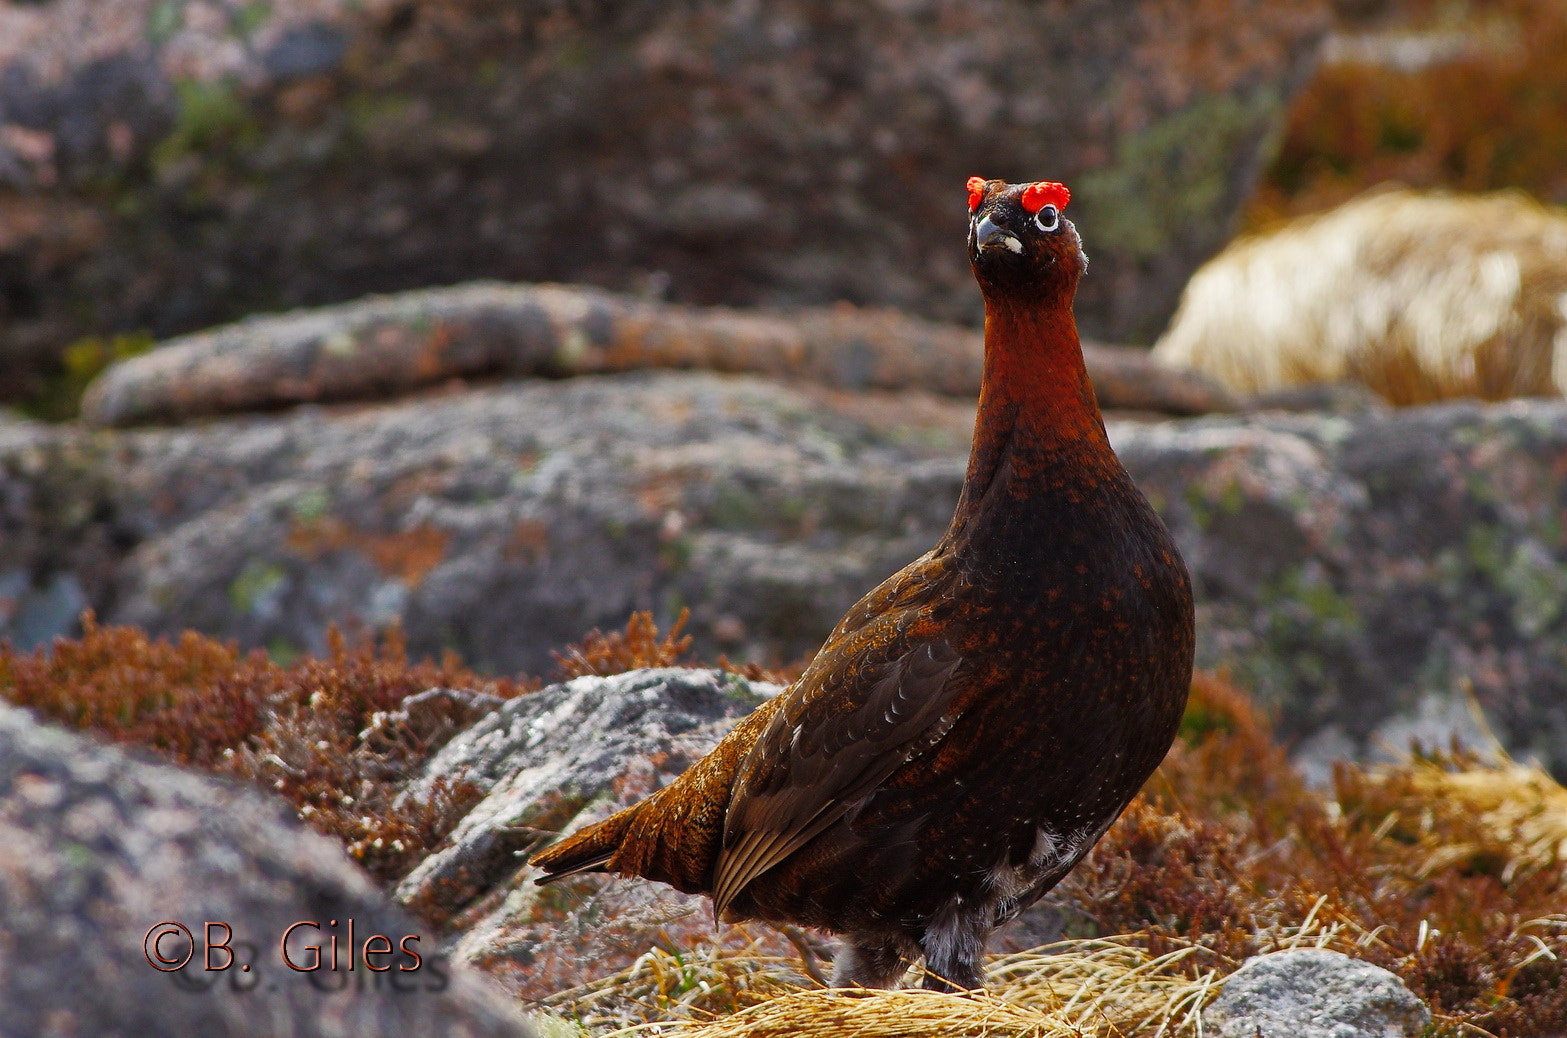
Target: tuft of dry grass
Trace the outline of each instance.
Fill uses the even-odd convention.
[[[909,988],[892,991],[832,990],[810,985],[785,959],[707,945],[688,956],[654,949],[622,973],[558,995],[550,1004],[590,1030],[623,1037],[648,1032],[700,1038],[758,1038],[774,1034],[896,1036],[972,1035],[987,1038],[1110,1038],[1121,1035],[1187,1035],[1197,1033],[1197,1014],[1220,985],[1220,969],[1204,949],[1190,944],[1153,956],[1132,937],[1071,940],[991,960],[983,993],[948,994]],[[1194,959],[1208,960],[1193,970]]]
[[[1383,190],[1369,193],[1329,212],[1295,221],[1270,234],[1237,241],[1201,268],[1190,280],[1176,314],[1153,352],[1166,362],[1199,370],[1238,392],[1257,393],[1316,383],[1357,380],[1393,404],[1410,405],[1461,397],[1497,400],[1520,396],[1567,395],[1567,317],[1559,301],[1567,295],[1567,219],[1520,194],[1450,195]]]
[[[1082,1038],[1100,1033],[1073,1027],[1066,1019],[988,994],[958,995],[914,989],[870,992],[822,989],[794,993],[750,1008],[711,1024],[661,1030],[691,1038],[836,1038],[849,1034],[870,1038],[906,1038],[913,1035],[950,1036],[954,1038]],[[629,1035],[637,1032],[630,1030],[617,1033]]]

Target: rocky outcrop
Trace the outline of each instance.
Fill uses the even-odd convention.
[[[332,840],[306,831],[275,801],[171,766],[149,763],[33,721],[26,712],[0,704],[0,1031],[11,1036],[210,1034],[232,1036],[399,1034],[525,1038],[534,1032],[475,971],[440,953],[432,930],[388,903]],[[352,972],[347,937],[350,919],[355,930]],[[387,936],[388,953],[373,935]]]
[[[1203,1011],[1203,1024],[1217,1038],[1412,1038],[1423,1033],[1432,1016],[1429,1010],[1392,972],[1334,951],[1303,948],[1254,957],[1226,979],[1221,995]]]
[[[972,321],[979,313],[962,253],[961,183],[970,174],[1069,181],[1097,272],[1081,300],[1085,327],[1109,341],[1152,340],[1191,270],[1223,243],[1327,24],[1327,0],[1035,4],[1012,0],[871,5],[596,2],[569,5],[466,0],[431,5],[392,0],[285,0],[244,6],[202,0],[0,1],[0,399],[26,390],[30,371],[80,335],[144,330],[161,337],[254,312],[481,277],[589,282],[691,302],[818,303],[841,299]]]
[[[191,627],[279,652],[323,651],[326,623],[404,624],[416,653],[452,648],[483,669],[549,673],[549,652],[593,627],[619,627],[633,609],[653,609],[666,624],[686,605],[701,655],[788,661],[813,650],[844,609],[877,581],[934,543],[951,515],[972,427],[972,406],[916,392],[851,394],[743,377],[665,372],[526,382],[367,407],[319,408],[172,429],[113,432],[0,424],[0,632],[34,642],[67,630],[78,605],[164,633]],[[1538,401],[1308,415],[1274,413],[1109,425],[1120,455],[1172,527],[1197,579],[1200,665],[1223,668],[1279,713],[1279,727],[1309,762],[1470,728],[1471,692],[1508,747],[1567,769],[1567,552],[1559,518],[1567,511],[1567,405]]]

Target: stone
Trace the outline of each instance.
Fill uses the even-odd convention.
[[[1430,1011],[1394,974],[1380,967],[1323,949],[1294,949],[1251,958],[1225,980],[1222,992],[1203,1012],[1203,1027],[1217,1038],[1412,1038],[1421,1034],[1431,1019]]]
[[[71,1035],[219,1034],[231,1036],[397,1034],[526,1038],[534,1031],[484,978],[440,953],[431,930],[388,902],[334,841],[304,830],[281,803],[246,789],[130,755],[35,721],[26,711],[0,704],[0,1033],[64,1037]],[[419,954],[417,968],[371,972],[366,964],[415,966],[401,951],[387,959],[378,945],[349,972],[348,920],[358,949],[378,933]],[[338,968],[299,972],[284,962],[286,936],[289,961],[308,970],[313,961],[331,966],[332,937],[340,937]]]

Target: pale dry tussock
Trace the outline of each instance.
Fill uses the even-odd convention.
[[[1188,285],[1178,311],[1153,353],[1164,362],[1197,369],[1235,390],[1256,393],[1316,383],[1358,380],[1394,404],[1407,405],[1460,397],[1500,400],[1517,396],[1567,396],[1567,218],[1516,192],[1471,196],[1386,189],[1370,192],[1330,212],[1298,220],[1273,233],[1239,240],[1198,271]]]

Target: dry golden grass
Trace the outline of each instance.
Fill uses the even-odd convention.
[[[1198,369],[1232,389],[1252,393],[1322,382],[1358,380],[1394,404],[1408,405],[1459,397],[1490,399],[1567,395],[1567,218],[1517,193],[1464,196],[1386,190],[1369,193],[1337,209],[1234,244],[1199,270],[1188,285],[1177,314],[1155,348],[1155,356],[1173,364]]]
[[[1503,758],[1489,764],[1467,755],[1453,760],[1415,759],[1406,764],[1363,771],[1342,768],[1339,784],[1339,801],[1349,807],[1365,810],[1370,802],[1386,815],[1379,827],[1390,838],[1409,845],[1417,860],[1415,875],[1425,879],[1452,870],[1494,872],[1503,883],[1512,884],[1528,876],[1554,868],[1567,859],[1567,791],[1539,767],[1522,765]],[[1456,831],[1464,831],[1465,838],[1453,839]]]
[[[988,966],[986,992],[957,995],[910,989],[882,992],[830,990],[805,980],[796,962],[750,952],[725,952],[709,945],[688,956],[654,949],[623,972],[557,996],[551,1006],[592,1031],[625,1036],[654,1032],[697,1038],[737,1038],[777,1034],[894,1036],[901,1035],[1046,1036],[1105,1038],[1125,1034],[1195,1034],[1197,1013],[1216,987],[1219,971],[1212,962],[1194,971],[1189,960],[1212,957],[1193,944],[1154,956],[1137,946],[1135,937],[1065,941],[1037,950],[993,958]]]

